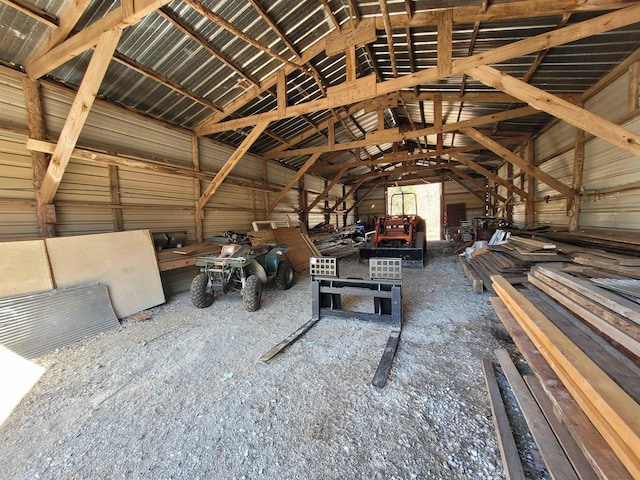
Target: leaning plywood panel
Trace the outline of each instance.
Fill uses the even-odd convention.
[[[115,313],[120,318],[160,304],[165,301],[152,240],[148,230],[133,231],[69,237],[50,238],[46,240],[52,272],[57,286],[62,287],[92,282],[99,282],[107,285]]]
[[[0,243],[0,297],[5,297],[49,290],[54,288],[49,266],[44,240],[5,242]]]
[[[56,349],[95,335],[120,325],[115,315],[109,299],[109,293],[105,285],[92,284],[4,298],[0,300],[0,344],[27,358],[32,358],[43,355]]]

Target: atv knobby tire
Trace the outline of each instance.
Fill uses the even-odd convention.
[[[278,267],[277,273],[275,277],[275,282],[278,289],[285,290],[290,289],[293,284],[294,280],[294,271],[292,265],[287,261],[281,261]]]
[[[193,305],[199,308],[205,308],[210,306],[214,300],[214,293],[212,287],[209,286],[209,279],[207,273],[200,273],[192,280],[190,290],[190,297]]]
[[[246,311],[251,312],[257,311],[260,305],[262,287],[262,283],[257,275],[251,275],[246,279],[244,287],[241,292],[242,293],[243,305]]]

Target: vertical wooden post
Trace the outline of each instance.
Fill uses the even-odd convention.
[[[341,196],[343,200],[342,203],[342,207],[343,213],[342,218],[343,216],[343,225],[341,226],[345,227],[347,226],[347,222],[348,214],[346,211],[346,189],[343,183],[342,188],[342,192]]]
[[[446,205],[445,204],[445,182],[444,178],[441,182],[440,205],[440,223],[441,227],[440,236],[441,239],[445,239],[444,221]]]
[[[356,80],[357,73],[356,72],[357,59],[356,54],[356,49],[355,44],[347,47],[345,51],[346,59],[346,82],[352,82]]]
[[[277,73],[277,106],[278,114],[280,118],[284,118],[286,115],[286,110],[288,101],[287,96],[287,80],[285,68],[283,66]]]
[[[204,211],[199,204],[199,200],[201,196],[201,183],[199,178],[193,178],[194,198],[194,214],[195,232],[196,242],[202,242],[204,237],[203,227]],[[192,137],[192,162],[195,173],[200,171],[199,148],[199,139],[195,133]]]
[[[330,217],[329,206],[328,197],[327,197],[324,202],[324,209],[325,213],[324,215],[324,219],[327,224],[331,223],[330,221]],[[327,188],[328,182],[325,178],[324,182],[324,186],[323,190]]]
[[[506,200],[505,210],[506,218],[507,222],[511,223],[513,220],[513,212],[514,194],[512,193]],[[507,162],[507,177],[510,183],[513,183],[513,164]]]
[[[639,108],[640,108],[640,62],[636,61],[630,66],[629,71],[629,111],[633,112]]]
[[[33,174],[33,183],[35,192],[36,204],[36,215],[38,236],[45,238],[55,236],[55,206],[43,202],[40,195],[40,188],[48,167],[48,159],[45,153],[31,151]],[[45,126],[40,93],[40,83],[36,80],[31,79],[26,76],[22,78],[22,85],[25,98],[27,122],[31,138],[39,140],[46,140]]]
[[[525,226],[533,226],[535,223],[535,179],[531,174],[527,173],[526,175],[527,185],[527,196],[525,200]],[[527,150],[527,159],[528,163],[534,165],[535,163],[535,146],[534,141],[531,140],[527,142],[526,152]]]
[[[308,203],[308,198],[303,174],[300,178],[298,182],[299,196],[299,215],[298,215],[300,223],[304,225],[308,228],[308,211],[307,207]]]
[[[108,165],[108,172],[110,187],[110,194],[111,204],[117,206],[121,205],[118,172],[118,167],[115,165]],[[115,232],[119,232],[124,230],[123,222],[122,209],[115,206],[112,210],[112,214],[114,229]]]
[[[580,209],[581,197],[580,192],[582,185],[584,161],[585,157],[584,153],[585,137],[585,132],[577,127],[576,129],[574,151],[574,158],[572,186],[576,194],[571,198],[567,198],[570,219],[569,224],[569,231],[576,231],[579,229],[580,217]]]
[[[443,113],[442,94],[434,94],[433,107],[434,105],[434,127],[439,131],[436,135],[437,140],[436,143],[436,162],[440,164],[443,147],[443,135],[442,131],[443,123]]]
[[[266,189],[263,193],[264,199],[263,197],[264,205],[264,220],[269,220],[269,213],[268,207],[270,203],[268,192]],[[262,163],[262,176],[263,186],[268,186],[267,164],[267,160],[263,158]]]

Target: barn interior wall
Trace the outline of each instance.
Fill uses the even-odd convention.
[[[455,182],[450,180],[444,182],[443,185],[444,211],[446,212],[447,205],[465,203],[466,220],[471,220],[474,218],[484,216],[484,202],[470,192],[465,188]],[[456,227],[460,225],[447,225],[450,227]]]
[[[631,230],[640,230],[640,167],[636,156],[601,139],[587,134],[584,145],[584,164],[582,176],[582,193],[580,203],[579,227],[584,229]],[[574,170],[576,128],[564,122],[560,122],[535,139],[535,158],[539,168],[571,187]],[[640,112],[637,98],[631,98],[630,82],[639,80],[624,72],[604,89],[584,102],[585,109],[627,129],[636,134],[640,133]],[[536,181],[535,196],[535,223],[557,227],[568,228],[570,220],[567,210],[567,199],[542,182]],[[522,209],[522,204],[517,204],[518,211]]]
[[[111,169],[106,164],[82,161],[71,158],[54,202],[56,206],[56,235],[63,236],[116,231],[114,210],[121,211],[123,230],[144,229],[161,232],[186,232],[189,244],[196,240],[194,203],[195,197],[194,182],[192,178],[121,166]],[[0,240],[33,238],[38,236],[31,153],[25,146],[28,136],[25,101],[21,84],[22,74],[3,67],[0,71],[0,107],[4,112],[0,127]],[[228,229],[248,231],[253,220],[297,221],[301,203],[299,186],[293,187],[271,213],[266,211],[278,192],[265,193],[260,187],[266,184],[274,190],[283,188],[292,177],[292,170],[273,161],[265,161],[256,155],[246,154],[231,173],[230,178],[257,185],[256,190],[224,183],[204,207],[203,231],[204,239]],[[190,132],[169,126],[105,102],[97,101],[90,112],[77,144],[78,148],[91,148],[115,154],[126,154],[152,161],[163,161],[189,169],[193,168],[193,137]],[[58,138],[74,97],[74,92],[47,82],[41,82],[41,94],[46,132],[52,141]],[[199,170],[216,173],[233,153],[233,148],[201,137],[198,141]],[[324,190],[324,179],[305,174],[305,185],[310,185],[309,201]],[[331,190],[329,201],[335,203],[343,189],[339,183]],[[310,217],[323,218],[324,203],[320,202],[312,211]],[[208,180],[200,180],[200,189],[206,188]],[[119,198],[116,204],[112,197],[114,190]]]

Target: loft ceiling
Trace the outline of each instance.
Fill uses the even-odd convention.
[[[244,143],[261,115],[271,115],[269,124],[251,145],[251,152],[286,163],[348,184],[440,178],[448,164],[447,176],[474,172],[464,163],[469,160],[493,170],[504,160],[486,145],[491,139],[511,150],[541,130],[551,119],[549,114],[527,107],[527,102],[489,87],[491,71],[467,75],[474,66],[485,64],[548,93],[579,103],[582,94],[640,46],[639,2],[616,0],[500,0],[376,0],[238,0],[130,1],[0,0],[0,59],[11,67],[24,70],[32,77],[44,76],[67,85],[80,86],[104,24],[124,29],[99,88],[99,97],[236,147]],[[40,58],[44,42],[70,22],[74,23],[70,40]],[[480,131],[482,142],[459,130],[470,126]],[[150,13],[135,17],[140,4],[146,5]],[[122,12],[134,12],[125,23],[121,22]]]

